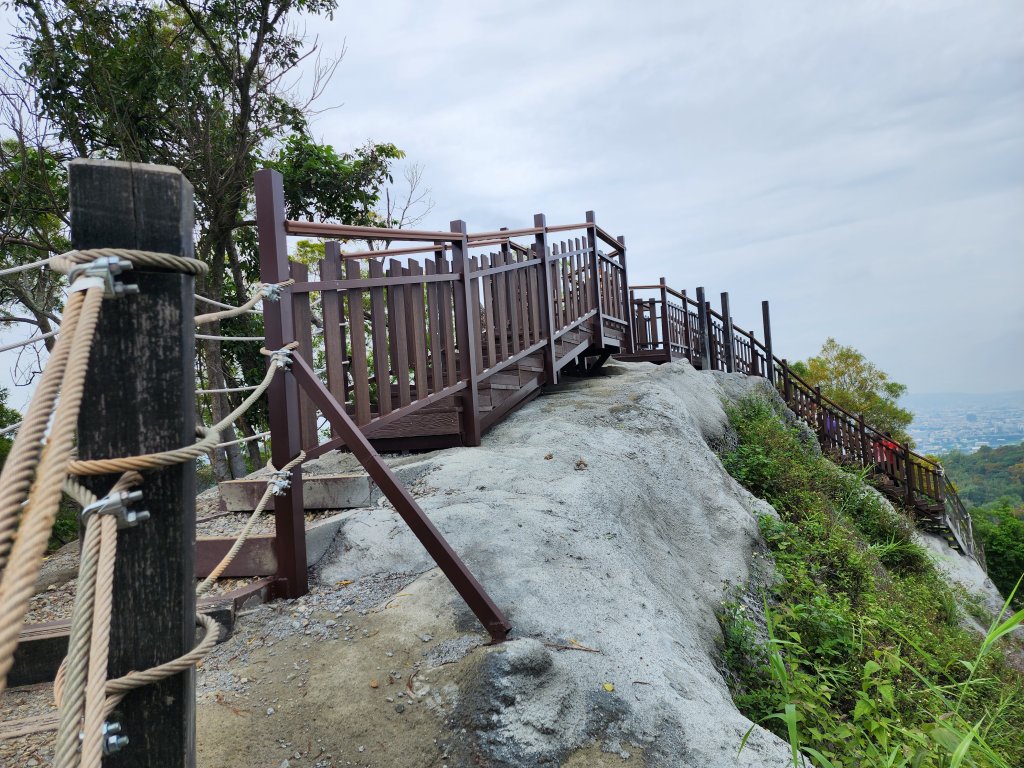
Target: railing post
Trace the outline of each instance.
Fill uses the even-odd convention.
[[[694,361],[693,350],[691,344],[691,332],[690,315],[686,291],[684,288],[681,292],[682,300],[684,335],[684,353],[687,360],[692,365]]]
[[[701,346],[701,369],[706,371],[711,369],[711,347],[710,338],[711,334],[710,321],[710,317],[703,287],[698,287],[697,292],[698,314],[698,328]]]
[[[625,304],[627,337],[624,351],[630,353],[634,352],[634,334],[632,306],[629,302],[628,277],[625,237],[621,235],[616,238],[620,248],[620,261],[622,268],[623,293]]]
[[[765,299],[762,303],[762,313],[764,340],[764,346],[766,354],[765,376],[774,384],[775,382],[774,361],[770,321],[769,302]]]
[[[481,442],[477,364],[475,352],[474,334],[479,334],[479,313],[477,297],[473,295],[471,277],[472,268],[468,256],[467,226],[463,220],[451,221],[451,231],[462,236],[452,241],[452,270],[460,276],[462,287],[455,290],[454,296],[460,379],[466,381],[467,387],[462,397],[463,407],[463,433],[467,446],[479,446]]]
[[[665,348],[665,358],[666,362],[671,362],[672,358],[670,334],[670,327],[668,315],[668,298],[666,280],[663,276],[659,281],[660,287],[660,297],[662,308],[661,334]]]
[[[707,321],[709,348],[710,369],[715,370],[719,369],[720,360],[718,344],[714,332],[714,320],[712,314],[711,306],[709,301],[705,301],[705,312]]]
[[[733,335],[733,325],[730,311],[729,298],[728,292],[721,292],[721,301],[723,324],[723,339],[725,350],[725,360],[727,372],[731,373],[735,372],[735,341]]]
[[[546,340],[543,352],[543,360],[546,384],[557,384],[558,378],[556,367],[555,329],[554,314],[554,300],[550,277],[550,265],[546,226],[546,218],[544,214],[539,213],[534,215],[534,227],[541,230],[535,234],[534,250],[540,261],[540,291],[543,297],[542,316],[543,330],[546,336]]]
[[[906,505],[910,508],[913,506],[913,492],[914,488],[913,473],[911,462],[911,452],[909,446],[901,446],[904,460],[903,476],[905,487],[904,492]]]
[[[308,593],[308,583],[301,465],[291,470],[291,486],[275,499],[275,546],[278,562],[278,581],[274,586],[275,597],[295,598]],[[265,169],[255,173],[255,192],[261,281],[270,284],[282,282],[289,277],[289,264],[284,226],[285,216],[283,181],[281,174],[275,170]],[[301,449],[299,391],[294,377],[290,371],[283,371],[274,377],[267,392],[272,462],[277,467],[281,467],[294,459]],[[264,302],[264,327],[267,350],[278,350],[295,340],[290,291],[286,289],[278,302]]]
[[[756,339],[753,331],[748,331],[748,342],[750,350],[750,361],[747,373],[748,375],[759,376],[761,373],[756,347]]]
[[[857,417],[861,449],[861,464],[865,467],[874,464],[874,460],[869,448],[864,416],[861,412]]]
[[[195,442],[194,276],[140,266],[125,274],[125,282],[138,284],[139,295],[104,300],[96,327],[77,427],[79,459],[115,458],[177,449]],[[190,651],[195,646],[195,464],[189,461],[144,473],[139,508],[151,512],[149,520],[119,532],[112,587],[112,614],[107,662],[109,679],[160,664]],[[100,160],[74,160],[69,167],[71,239],[73,249],[112,247],[146,250],[193,257],[193,187],[179,170],[167,167]],[[118,721],[129,742],[114,758],[102,760],[104,765],[128,765],[143,768],[192,768],[195,764],[195,675],[192,668],[131,692],[118,707]],[[103,498],[115,477],[82,478],[84,484]]]
[[[792,384],[787,360],[783,357],[782,361],[783,383],[783,396],[786,403],[790,404],[792,400]]]
[[[822,407],[822,399],[821,390],[819,385],[815,385],[814,389],[815,399],[815,409],[816,431],[818,436],[819,442],[824,442],[826,437],[825,429],[824,428],[825,424],[824,415]]]
[[[604,347],[604,311],[602,299],[602,284],[600,262],[598,254],[598,238],[595,215],[594,211],[586,211],[587,233],[591,248],[590,261],[590,267],[593,278],[592,282],[594,293],[594,304],[596,311],[593,342],[600,347]]]

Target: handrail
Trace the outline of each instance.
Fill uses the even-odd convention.
[[[710,360],[711,368],[738,369],[764,376],[782,391],[784,399],[805,420],[811,419],[824,449],[867,466],[873,465],[902,489],[908,504],[916,499],[927,505],[942,504],[941,522],[962,550],[985,567],[984,549],[974,539],[971,517],[945,474],[941,464],[898,443],[837,403],[790,369],[787,362],[770,353],[768,345],[711,307],[667,286],[663,280],[659,285],[630,285],[630,297],[636,291],[660,291],[660,298],[631,298],[634,317],[642,336],[636,354],[642,359],[670,360],[681,354],[698,366]],[[702,335],[686,317],[691,311],[706,317],[706,339],[695,341]],[[694,349],[694,342],[709,345],[702,350]],[[723,311],[728,312],[726,298],[723,294]],[[935,509],[929,505],[927,514],[936,515]],[[669,297],[679,298],[683,305],[670,301]],[[794,399],[793,392],[803,393]],[[660,315],[655,307],[661,305]]]
[[[290,220],[285,220],[283,224],[285,233],[289,235],[302,235],[351,239],[369,239],[395,241],[433,241],[450,242],[462,240],[463,234],[451,231],[443,232],[385,228]]]

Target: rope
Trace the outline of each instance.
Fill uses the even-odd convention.
[[[282,495],[290,485],[290,477],[292,469],[302,463],[305,459],[305,453],[301,450],[296,457],[279,470],[274,470],[272,463],[268,462],[266,467],[274,473],[267,481],[267,487],[255,509],[252,513],[230,549],[218,564],[197,588],[196,593],[198,598],[207,592],[235,558],[268,504],[271,497],[275,495]]]
[[[221,431],[231,425],[242,415],[264,394],[277,372],[287,365],[287,351],[297,346],[294,342],[281,351],[272,353],[260,350],[272,358],[273,364],[269,366],[265,377],[252,393],[234,410],[211,428],[198,427],[196,432],[202,435],[201,439],[192,445],[169,451],[115,459],[77,460],[69,462],[69,473],[77,476],[107,474],[134,470],[138,471],[168,466],[189,461],[209,453],[218,443]]]
[[[36,268],[44,267],[50,263],[54,257],[48,257],[48,258],[40,260],[27,264],[4,269],[0,271],[0,276],[4,276],[30,270]]]
[[[238,337],[218,335],[195,334],[195,339],[218,341],[251,342],[261,342],[265,340],[264,336],[256,337]]]
[[[56,336],[60,333],[60,329],[57,329],[44,334],[37,335],[21,341],[0,347],[0,353],[6,352],[15,349],[39,342],[52,337]]]
[[[231,445],[242,444],[267,437],[271,434],[269,431],[230,441],[219,443],[214,447],[218,449],[227,447]]]
[[[198,276],[208,273],[208,266],[203,262],[193,258],[177,256],[171,254],[134,249],[114,248],[97,248],[72,251],[53,257],[51,261],[54,269],[64,273],[69,272],[74,266],[91,262],[100,258],[122,258],[137,266],[153,267]]]
[[[238,307],[229,308],[225,311],[203,314],[195,317],[195,324],[200,325],[237,316],[248,312],[263,298],[273,301],[279,300],[283,288],[294,283],[295,279],[289,279],[282,282],[274,284],[261,283],[248,301]]]
[[[9,425],[0,429],[0,436],[2,436],[12,432],[19,430],[23,422],[17,422],[17,423]]]
[[[73,329],[62,335],[62,340],[69,337],[71,348],[49,437],[40,457],[35,476],[0,585],[0,693],[6,688],[6,678],[12,664],[21,624],[33,592],[34,582],[40,568],[59,505],[61,490],[74,444],[74,436],[95,329],[104,293],[103,286],[94,285],[83,292],[73,292],[69,304],[78,293],[85,293],[81,303],[81,312]],[[49,417],[48,413],[37,412],[37,417]],[[16,443],[24,436],[24,430]]]
[[[227,309],[235,309],[235,307],[229,304],[223,303],[194,293],[194,299],[199,302],[208,304],[210,305]],[[261,310],[252,309],[248,310],[248,314],[262,314]]]
[[[257,388],[258,384],[251,386],[246,386],[229,388],[211,389],[199,389],[195,390],[196,395],[212,394],[231,393],[247,391],[252,391]]]

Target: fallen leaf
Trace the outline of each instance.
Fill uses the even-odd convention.
[[[614,684],[607,682],[602,685],[603,690],[607,692],[614,692],[615,688]]]
[[[549,453],[544,456],[545,461],[546,460],[550,460],[553,459],[553,453]]]

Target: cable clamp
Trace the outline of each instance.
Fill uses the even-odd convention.
[[[264,284],[261,290],[263,297],[269,301],[278,301],[283,293],[283,286],[279,284]]]
[[[282,496],[291,486],[291,470],[275,470],[272,474],[271,478],[267,480],[268,486],[272,486],[272,494],[276,496]]]
[[[271,363],[282,369],[287,369],[291,366],[292,360],[292,350],[287,348],[282,348],[282,349],[271,352],[270,357]]]
[[[94,287],[104,287],[104,298],[120,298],[126,295],[139,293],[138,285],[131,284],[125,284],[116,279],[124,272],[133,269],[133,262],[114,256],[98,258],[88,263],[76,265],[69,270],[68,277],[71,286],[68,293],[82,291]]]
[[[121,529],[135,526],[139,523],[149,519],[150,513],[144,510],[137,511],[126,508],[131,504],[141,500],[143,495],[141,491],[120,491],[103,498],[94,503],[84,507],[80,515],[80,524],[85,525],[91,515],[114,515],[117,520],[117,527]]]

